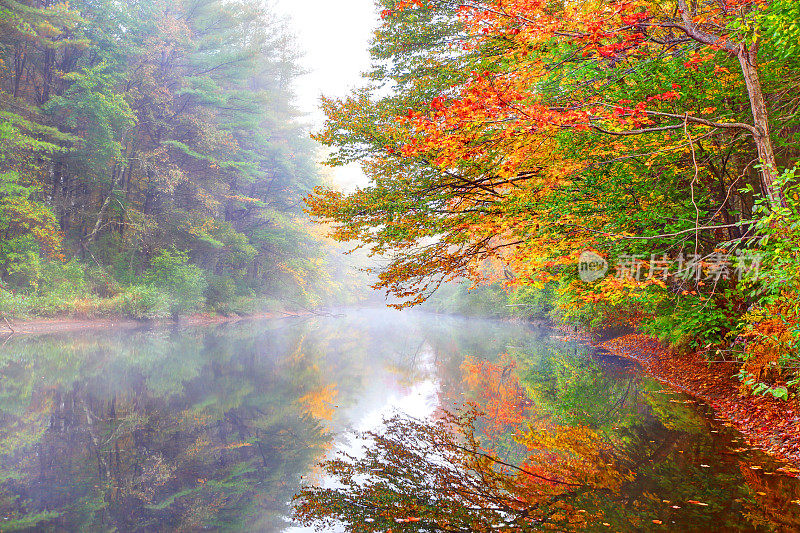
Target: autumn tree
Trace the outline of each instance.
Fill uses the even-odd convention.
[[[310,213],[334,225],[335,238],[358,241],[386,260],[377,286],[400,298],[399,306],[421,303],[443,282],[467,278],[474,282],[501,282],[513,291],[548,290],[559,318],[588,325],[619,324],[645,328],[684,349],[733,350],[732,341],[741,330],[740,317],[768,292],[778,297],[763,281],[737,285],[734,274],[753,266],[744,258],[763,253],[765,226],[754,221],[753,209],[773,212],[770,228],[792,226],[779,214],[792,212],[790,169],[797,156],[797,64],[778,44],[790,42],[792,7],[783,2],[692,3],[606,2],[591,4],[495,1],[454,4],[443,2],[384,2],[380,50],[390,50],[397,63],[427,65],[433,70],[404,86],[405,71],[376,68],[375,75],[397,91],[382,91],[371,85],[347,99],[326,103],[330,121],[318,138],[337,150],[331,164],[359,159],[373,182],[349,195],[324,188],[309,200]],[[592,284],[579,280],[575,267],[582,252],[591,249],[608,260],[611,275]],[[415,47],[406,46],[405,19],[440,27]],[[684,266],[693,257],[697,275],[651,273],[650,265],[674,259]],[[714,278],[713,263],[730,255],[728,274]],[[782,232],[782,250],[794,249],[797,239]],[[449,35],[447,54],[441,51],[439,35]],[[460,76],[452,74],[449,65],[458,65]]]

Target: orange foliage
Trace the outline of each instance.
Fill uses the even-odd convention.
[[[485,420],[487,436],[492,437],[500,434],[508,430],[514,430],[526,422],[528,418],[527,413],[531,403],[520,383],[516,370],[516,362],[509,356],[504,354],[499,363],[493,363],[486,361],[478,361],[470,357],[465,360],[461,365],[466,385],[477,394],[476,403],[485,416],[481,420]]]
[[[800,328],[800,318],[797,305],[797,294],[791,291],[785,291],[776,302],[763,308],[759,308],[748,313],[748,328],[740,335],[745,341],[745,361],[743,368],[746,372],[760,381],[772,382],[781,379],[779,360],[796,352],[797,332]]]

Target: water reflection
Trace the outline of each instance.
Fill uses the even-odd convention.
[[[303,352],[301,337],[265,335],[249,327],[218,330],[67,336],[25,339],[7,345],[3,353],[2,409],[0,510],[3,531],[30,527],[91,531],[114,530],[189,530],[215,528],[274,530],[282,528],[285,505],[297,487],[296,479],[320,453],[328,439],[320,419],[328,415],[326,401],[336,387],[318,368],[313,352]]]
[[[584,432],[605,443],[604,460],[614,467],[614,488],[579,504],[603,519],[596,527],[638,530],[654,527],[653,519],[686,530],[723,526],[732,530],[797,527],[797,485],[756,452],[748,451],[694,406],[613,359],[523,325],[366,309],[337,316],[263,321],[189,328],[99,332],[9,338],[0,352],[0,530],[189,531],[204,529],[247,531],[285,531],[292,498],[305,483],[323,480],[314,466],[321,457],[345,446],[347,428],[372,429],[395,408],[424,419],[438,406],[448,410],[471,400],[493,414],[477,426],[491,452],[508,461],[529,460],[532,452],[514,437],[532,420],[546,443],[561,431]],[[545,458],[556,446],[538,451]]]

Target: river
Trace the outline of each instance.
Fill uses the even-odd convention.
[[[796,478],[744,443],[737,433],[711,416],[706,408],[644,376],[637,366],[569,340],[552,331],[525,324],[363,308],[321,316],[245,321],[203,326],[81,332],[9,337],[0,348],[0,531],[307,531],[290,522],[292,498],[302,484],[327,482],[316,465],[321,458],[356,447],[350,431],[377,429],[385,418],[397,412],[424,419],[468,401],[510,411],[497,416],[496,437],[507,439],[513,413],[564,427],[588,428],[614,443],[630,474],[617,485],[614,503],[588,510],[601,518],[587,526],[589,530],[760,531],[800,529],[800,492]],[[492,378],[498,391],[516,391],[516,400],[494,406],[486,395]]]

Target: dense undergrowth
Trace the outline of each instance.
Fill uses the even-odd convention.
[[[445,285],[425,303],[427,307],[440,312],[530,320],[545,319],[558,323],[574,325],[598,333],[621,326],[636,329],[657,338],[676,353],[697,352],[709,362],[720,361],[738,362],[741,367],[737,376],[745,394],[767,395],[786,400],[796,397],[800,383],[800,234],[800,197],[794,169],[784,173],[780,181],[786,185],[788,202],[785,209],[770,211],[763,201],[757,203],[753,240],[757,243],[761,258],[760,269],[751,271],[740,280],[721,280],[710,294],[668,291],[658,284],[633,287],[614,303],[605,299],[585,300],[576,268],[563,270],[559,280],[543,284],[518,286],[512,283],[473,286],[468,283]]]

